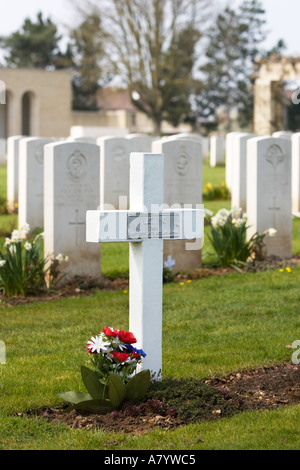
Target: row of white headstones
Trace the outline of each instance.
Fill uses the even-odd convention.
[[[105,242],[128,242],[130,247],[130,316],[129,327],[136,334],[139,346],[148,353],[143,365],[158,373],[162,367],[162,284],[163,250],[164,244],[170,261],[170,245],[176,246],[175,258],[180,250],[186,259],[189,252],[197,267],[201,266],[197,254],[201,253],[201,245],[190,243],[189,249],[185,250],[186,240],[203,240],[204,212],[202,206],[202,145],[200,137],[183,135],[148,142],[149,138],[137,141],[124,138],[108,137],[98,139],[96,144],[87,142],[55,142],[44,139],[16,137],[8,139],[8,200],[12,206],[18,200],[19,208],[19,225],[43,226],[45,234],[45,255],[63,253],[69,256],[70,262],[67,269],[73,274],[98,276],[100,268],[100,252],[98,244]],[[270,138],[254,138],[248,134],[247,168],[245,185],[247,189],[247,210],[252,230],[261,232],[271,227],[277,228],[278,236],[270,240],[268,248],[274,254],[281,256],[291,256],[292,242],[291,179],[291,146],[288,139]],[[39,213],[41,218],[39,222],[33,218]],[[18,192],[17,199],[12,190],[13,186]]]
[[[225,162],[226,166],[226,185],[231,191],[231,202],[233,207],[241,207],[248,215],[250,227],[248,231],[248,238],[256,232],[263,233],[268,227],[277,229],[277,237],[267,239],[268,254],[287,258],[292,256],[292,220],[293,216],[299,217],[300,205],[300,132],[294,133],[288,131],[280,131],[268,136],[259,136],[250,133],[232,132],[228,134],[225,139],[220,136],[211,137],[211,156],[210,165],[214,167]]]

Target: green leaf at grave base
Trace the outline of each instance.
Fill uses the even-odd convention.
[[[87,390],[91,396],[93,400],[103,400],[106,398],[107,390],[106,392],[106,387],[102,382],[101,384],[98,376],[97,373],[84,366],[81,366],[81,374],[83,382]]]
[[[114,408],[118,408],[123,401],[125,397],[126,393],[126,388],[121,379],[118,375],[111,373],[109,374],[108,391],[109,399],[111,403]]]
[[[111,403],[107,400],[98,399],[96,400],[91,400],[83,401],[79,403],[75,404],[64,410],[65,413],[73,410],[77,410],[86,411],[97,414],[106,414],[111,412],[115,409],[111,406]]]
[[[135,403],[141,401],[144,397],[147,392],[150,385],[151,378],[149,369],[142,371],[137,374],[130,379],[126,386],[127,398],[129,402]]]
[[[60,393],[56,394],[61,398],[67,402],[74,404],[76,404],[85,401],[92,400],[92,397],[88,394],[74,391],[70,391],[68,392]]]

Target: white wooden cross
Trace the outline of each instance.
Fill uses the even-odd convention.
[[[129,301],[130,305],[129,328],[137,340],[137,348],[144,350],[147,355],[143,362],[143,368],[148,369],[159,376],[162,372],[162,336],[163,244],[163,240],[185,240],[203,239],[204,221],[204,208],[198,209],[165,209],[164,203],[164,155],[148,153],[132,153],[130,157],[130,210],[111,211],[88,211],[86,219],[86,241],[95,243],[114,242],[130,242],[130,281],[129,288],[130,296]]]

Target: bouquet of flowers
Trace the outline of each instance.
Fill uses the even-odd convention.
[[[100,380],[104,383],[108,383],[110,372],[118,374],[125,385],[134,373],[138,365],[146,355],[144,351],[131,346],[137,342],[137,340],[132,333],[108,327],[104,327],[103,332],[92,338],[87,344],[87,350],[90,356],[94,369],[99,375]]]
[[[104,414],[120,407],[124,400],[134,403],[141,401],[145,395],[150,385],[150,371],[146,370],[136,373],[137,367],[146,355],[142,349],[138,349],[133,346],[137,341],[132,333],[108,327],[104,327],[103,331],[91,339],[87,344],[87,350],[94,370],[81,365],[81,376],[88,393],[74,392],[74,391],[57,394],[63,399],[72,404],[68,409],[79,409]]]

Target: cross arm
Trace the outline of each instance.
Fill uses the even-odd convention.
[[[86,241],[93,243],[118,242],[139,242],[150,239],[179,240],[191,240],[203,238],[204,226],[204,209],[171,209],[155,212],[113,211],[88,211],[86,217]]]

